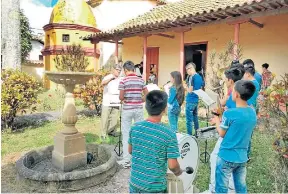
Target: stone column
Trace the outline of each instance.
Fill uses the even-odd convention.
[[[20,69],[21,67],[21,45],[20,40],[21,36],[20,27],[20,0],[4,0],[2,1],[1,2],[1,31],[2,35],[1,40],[2,56],[1,67],[4,69],[11,68],[16,69]]]
[[[78,132],[75,126],[77,119],[75,103],[73,91],[76,85],[72,84],[70,85],[65,85],[66,94],[64,107],[62,115],[62,122],[64,125],[64,129],[59,132],[54,138],[54,149],[52,153],[52,162],[55,167],[65,172],[71,171],[79,167],[87,165],[87,154],[86,149],[85,138],[83,134]]]

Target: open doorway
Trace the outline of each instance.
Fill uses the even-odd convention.
[[[185,66],[184,66],[185,78],[186,81],[187,75],[185,67],[187,64],[191,62],[195,63],[196,65],[196,70],[202,77],[205,81],[206,64],[207,58],[207,42],[205,43],[186,44],[185,43],[184,50],[185,54],[184,61]]]

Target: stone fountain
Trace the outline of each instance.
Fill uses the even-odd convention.
[[[90,187],[105,181],[110,176],[114,175],[117,169],[116,156],[106,147],[100,145],[92,144],[86,145],[84,135],[78,131],[75,125],[77,121],[75,102],[73,92],[75,85],[86,83],[95,73],[73,72],[45,72],[49,79],[55,83],[63,85],[66,91],[65,100],[62,116],[63,129],[54,136],[54,146],[50,146],[37,150],[33,150],[27,153],[16,162],[16,166],[20,180],[24,180],[27,184],[41,185],[41,191],[48,192],[71,191]],[[91,165],[87,164],[87,151],[92,152],[95,159],[97,159],[97,165]]]

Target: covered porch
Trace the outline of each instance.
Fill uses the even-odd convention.
[[[213,50],[222,50],[231,39],[236,43],[236,48],[239,43],[244,49],[244,57],[253,59],[256,64],[256,69],[260,70],[261,65],[266,62],[271,64],[273,71],[280,74],[288,71],[284,64],[288,59],[287,53],[288,47],[288,40],[287,36],[288,26],[287,22],[288,18],[288,1],[284,0],[272,0],[248,1],[244,0],[234,1],[223,0],[221,3],[213,2],[208,3],[203,0],[197,1],[185,0],[176,3],[172,3],[158,7],[123,24],[110,31],[97,33],[85,38],[96,45],[101,41],[111,42],[115,42],[115,56],[118,57],[118,43],[122,39],[123,49],[123,60],[131,60],[136,64],[143,61],[143,78],[147,80],[149,73],[150,64],[156,64],[160,84],[164,84],[168,81],[170,72],[177,70],[185,77],[185,65],[190,61],[197,60],[200,65],[200,70],[205,72],[209,62],[209,53]],[[192,54],[192,60],[190,53],[195,51],[196,55]],[[233,57],[237,58],[237,53],[235,52]]]

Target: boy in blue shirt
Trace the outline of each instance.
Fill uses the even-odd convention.
[[[196,65],[192,62],[186,65],[186,71],[189,76],[190,76],[188,82],[186,89],[187,93],[186,98],[186,106],[185,110],[186,118],[186,123],[187,133],[192,136],[193,128],[192,122],[194,122],[194,125],[195,131],[199,128],[198,115],[198,106],[199,98],[197,94],[193,93],[193,91],[201,89],[203,85],[203,80],[201,76],[196,72]]]
[[[255,65],[253,61],[254,60],[248,59],[247,59],[243,61],[244,68],[249,67],[247,66],[252,66],[255,70]],[[261,89],[262,82],[262,78],[261,74],[256,71],[255,72],[254,76],[258,83]]]
[[[162,91],[154,90],[147,94],[145,107],[149,115],[147,120],[135,123],[130,132],[128,151],[132,156],[132,162],[129,186],[130,184],[130,193],[165,193],[167,188],[167,181],[166,179],[167,167],[177,176],[182,174],[177,158],[180,156],[178,147],[178,143],[176,133],[171,129],[161,122],[162,117],[166,110],[168,97],[166,93]]]
[[[256,111],[257,103],[257,99],[259,94],[260,88],[260,86],[258,82],[255,78],[254,76],[255,74],[255,70],[253,66],[245,66],[245,73],[243,77],[243,81],[244,80],[252,81],[256,89],[253,95],[248,101],[247,103],[255,108]]]
[[[243,65],[242,66],[239,62],[238,64],[233,64],[233,65],[230,69],[226,70],[224,74],[225,74],[226,80],[225,82],[228,88],[228,90],[231,89],[233,89],[235,83],[243,78],[243,76],[245,72]],[[224,105],[226,109],[235,108],[236,108],[236,104],[232,99],[232,93],[230,93],[228,97],[227,95],[222,101],[221,99],[221,104],[223,107]]]
[[[243,77],[244,80],[252,81],[256,89],[252,97],[247,101],[248,105],[253,107],[256,111],[256,113],[258,113],[257,100],[260,90],[260,86],[258,82],[255,78],[254,76],[255,72],[255,70],[253,66],[247,66],[246,64],[245,69],[245,73]],[[250,162],[251,148],[251,141],[249,142],[248,153],[248,158]]]
[[[228,88],[228,90],[233,90],[234,86],[237,81],[241,80],[245,72],[243,65],[234,61],[233,60],[231,68],[225,71],[225,74],[224,72],[226,78],[225,82]],[[210,192],[215,193],[215,176],[217,157],[219,152],[220,146],[224,138],[220,137],[219,137],[217,142],[210,156],[210,167],[211,171],[209,188]],[[232,99],[232,91],[231,93],[221,100],[221,105],[226,107],[224,108],[226,109],[236,108],[236,103]],[[234,190],[234,183],[233,178],[231,175],[229,182],[229,189],[232,193]]]
[[[253,95],[256,89],[254,85],[251,81],[241,80],[236,82],[232,92],[232,97],[236,104],[236,108],[229,109],[225,111],[223,115],[221,125],[220,122],[220,118],[216,116],[213,118],[212,122],[216,123],[216,128],[219,134],[223,138],[218,155],[216,167],[216,187],[215,189],[216,193],[228,193],[228,186],[229,176],[233,175],[236,193],[247,193],[246,178],[246,164],[248,160],[247,154],[249,143],[251,139],[252,132],[256,125],[257,119],[255,110],[246,103]]]

